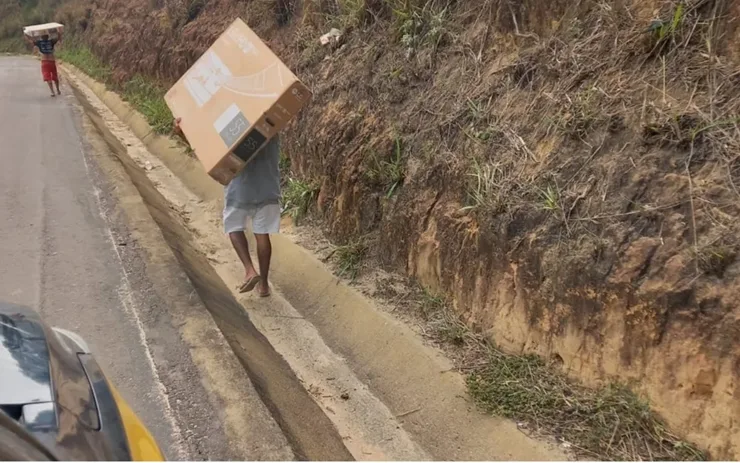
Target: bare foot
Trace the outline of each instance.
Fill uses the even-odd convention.
[[[268,297],[272,294],[271,293],[268,282],[262,280],[258,286],[258,295],[261,297]]]

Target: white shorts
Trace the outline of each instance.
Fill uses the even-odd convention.
[[[256,234],[275,234],[279,233],[281,214],[281,208],[279,204],[269,204],[261,207],[246,208],[229,206],[224,209],[223,215],[224,229],[226,233],[238,232],[246,230],[247,220],[251,218],[252,226],[252,232]]]

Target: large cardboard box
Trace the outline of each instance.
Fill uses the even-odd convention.
[[[237,19],[167,93],[165,99],[175,118],[181,118],[181,127],[196,155],[213,178],[225,185],[237,175],[265,143],[281,131],[313,95],[241,19]]]
[[[38,38],[46,34],[51,35],[54,33],[62,33],[64,26],[58,23],[46,23],[48,24],[33,25],[24,27],[23,31],[25,35],[34,38]]]

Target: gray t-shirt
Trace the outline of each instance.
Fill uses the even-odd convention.
[[[279,204],[281,195],[279,164],[280,157],[279,136],[277,135],[262,148],[246,166],[225,188],[225,207],[251,208],[258,207],[270,204]]]

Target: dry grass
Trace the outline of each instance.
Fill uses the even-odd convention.
[[[734,263],[737,257],[737,251],[729,246],[717,245],[708,245],[710,246],[699,247],[696,251],[695,259],[700,270],[704,273],[715,277],[722,278],[728,267]]]
[[[419,300],[419,305],[428,327],[431,329],[431,335],[434,339],[451,344],[457,347],[464,347],[470,334],[469,330],[463,321],[451,311],[446,308],[447,303],[442,296],[436,295],[422,289]]]
[[[682,244],[680,252],[693,248],[697,267],[705,273],[718,274],[734,259],[728,248],[704,247],[710,216],[735,218],[725,223],[726,235],[737,238],[740,174],[739,79],[731,62],[714,50],[721,44],[716,28],[724,13],[721,1],[690,0],[685,2],[659,1],[661,22],[651,28],[623,3],[602,1],[569,1],[568,14],[544,17],[563,21],[541,37],[530,31],[523,18],[529,8],[547,10],[546,2],[511,2],[512,33],[491,47],[507,5],[494,1],[463,4],[444,15],[446,30],[463,23],[471,33],[459,32],[448,48],[438,47],[438,61],[421,52],[414,21],[373,29],[373,33],[397,33],[405,38],[406,60],[396,51],[372,53],[353,76],[370,75],[369,68],[396,86],[406,85],[398,76],[399,62],[404,62],[403,75],[418,76],[419,94],[385,106],[377,95],[327,87],[326,98],[351,95],[347,108],[365,102],[390,123],[406,122],[409,153],[441,153],[422,159],[430,165],[444,155],[449,175],[465,190],[451,192],[478,221],[465,230],[455,219],[446,229],[438,221],[441,253],[458,250],[448,243],[474,230],[489,237],[511,225],[503,211],[531,211],[548,222],[515,224],[530,241],[529,254],[508,252],[512,262],[541,257],[557,241],[562,257],[536,263],[550,281],[557,270],[586,273],[590,268],[566,265],[579,237],[597,239],[603,248],[617,248],[622,237],[628,241],[644,236],[671,239]],[[556,436],[569,443],[580,456],[591,459],[680,460],[703,459],[703,454],[671,433],[640,397],[618,383],[593,391],[568,380],[557,367],[535,357],[505,355],[468,331],[462,319],[445,309],[444,297],[426,294],[421,297],[427,335],[462,351],[460,369],[469,374],[470,392],[484,409],[524,422],[534,432]],[[459,277],[476,256],[462,248],[459,260],[447,258],[445,270]],[[441,184],[419,186],[428,170],[407,181],[403,195],[438,190]],[[680,213],[687,228],[669,232],[658,224]],[[534,285],[527,289],[544,300],[557,297]],[[488,231],[480,221],[501,217]],[[344,58],[338,54],[326,58],[334,63]],[[390,217],[409,217],[394,209]],[[583,288],[557,287],[563,293]],[[413,208],[413,198],[399,207]],[[607,264],[620,265],[619,255]],[[415,92],[408,84],[401,92]],[[686,179],[691,188],[678,187]],[[693,233],[690,242],[680,241]]]
[[[371,183],[375,183],[381,185],[385,190],[386,197],[389,198],[395,193],[402,184],[405,178],[405,163],[403,143],[401,137],[395,137],[393,145],[393,150],[391,155],[388,159],[384,159],[375,152],[369,158],[369,165],[366,171],[366,176]]]

